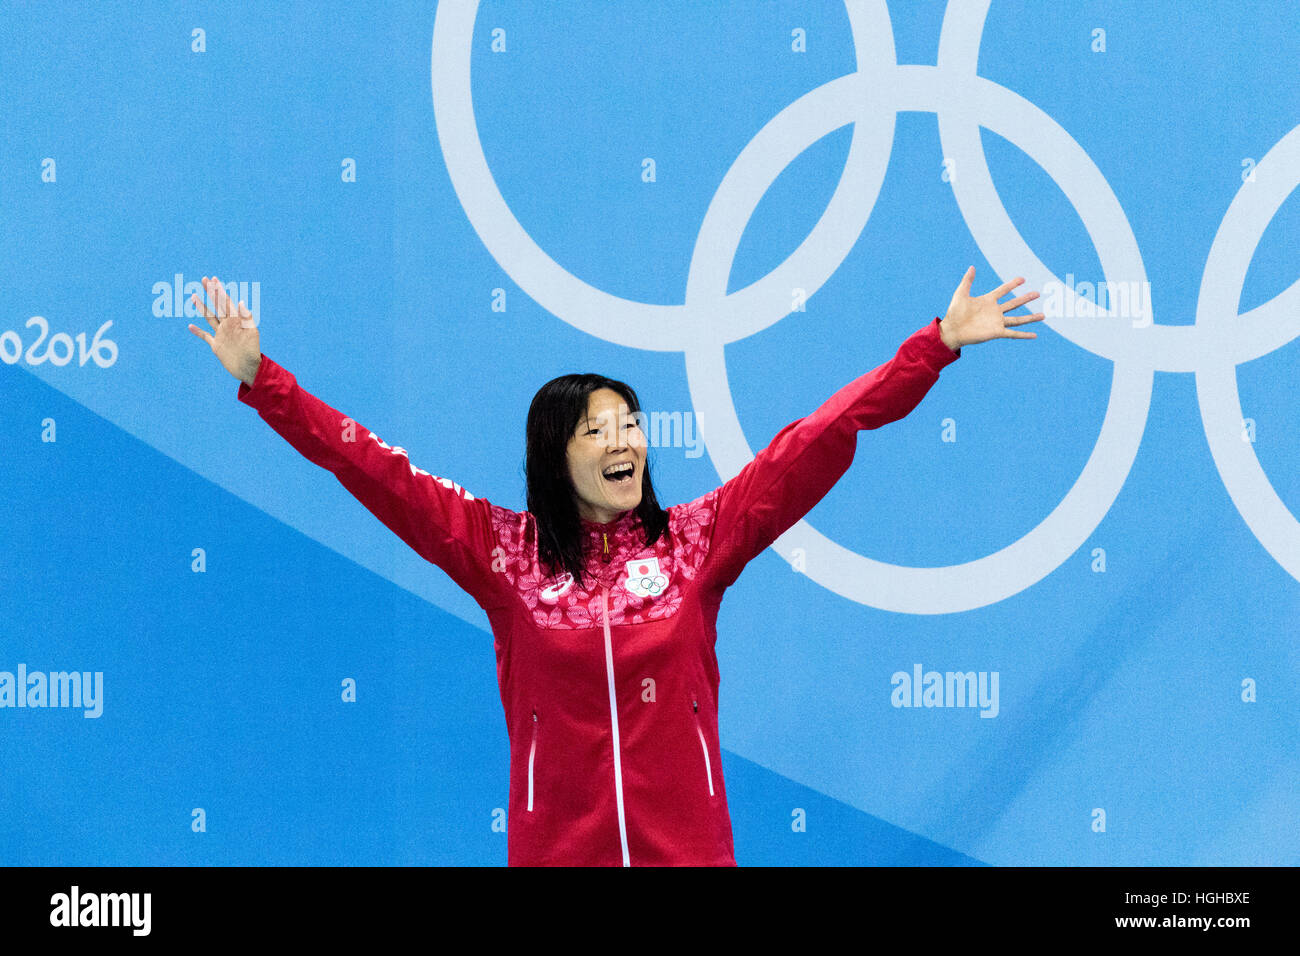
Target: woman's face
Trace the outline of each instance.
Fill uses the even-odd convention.
[[[612,389],[603,388],[592,392],[588,399],[587,417],[580,421],[568,443],[567,458],[580,516],[603,524],[613,521],[623,512],[637,507],[641,503],[642,483],[646,453],[645,437],[621,395]],[[606,477],[606,472],[614,466],[630,462],[632,467],[629,474],[616,481]]]

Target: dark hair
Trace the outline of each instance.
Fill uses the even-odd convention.
[[[592,373],[562,375],[546,383],[533,398],[527,415],[525,467],[528,510],[536,519],[539,560],[550,575],[566,569],[581,586],[583,579],[583,536],[577,504],[577,494],[569,471],[567,454],[568,444],[578,425],[587,416],[589,396],[598,389],[607,388],[620,394],[633,415],[642,411],[635,391],[625,383]],[[646,534],[646,546],[653,544],[667,530],[668,514],[658,503],[651,479],[648,453],[643,473],[641,500],[635,511]]]

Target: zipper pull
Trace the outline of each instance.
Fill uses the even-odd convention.
[[[697,702],[694,698],[692,701],[693,712],[698,713],[698,706]]]
[[[603,556],[603,560],[608,563],[609,559],[609,547],[606,533],[602,531],[602,537],[604,545]]]
[[[538,719],[537,714],[535,708],[532,712],[532,719],[534,723],[537,723]]]

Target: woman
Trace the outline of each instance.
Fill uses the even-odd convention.
[[[487,613],[495,639],[499,683],[510,743],[508,864],[735,865],[717,732],[716,620],[722,595],[748,563],[823,498],[853,460],[858,431],[899,419],[915,407],[963,346],[998,338],[1036,338],[1008,327],[1041,320],[1044,314],[1011,317],[1004,314],[1037,297],[1034,292],[997,304],[1022,278],[972,299],[973,267],[969,268],[946,313],[907,338],[893,359],[839,390],[814,414],[788,425],[737,476],[692,502],[661,509],[650,480],[636,394],[626,384],[594,375],[563,376],[544,385],[530,405],[526,429],[527,512],[501,508],[409,463],[404,449],[391,446],[299,387],[293,375],[260,352],[258,332],[244,303],[232,304],[215,278],[203,280],[216,314],[194,297],[213,333],[191,326],[241,384],[236,394],[305,456],[333,473],[358,500],[423,557],[444,569]]]

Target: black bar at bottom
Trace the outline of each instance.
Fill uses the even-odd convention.
[[[532,941],[582,939],[592,918],[625,930],[648,946],[670,945],[675,938],[662,935],[676,924],[704,920],[708,935],[721,940],[754,932],[790,930],[808,942],[830,930],[867,944],[902,934],[923,947],[944,939],[974,942],[1135,936],[1139,940],[1206,938],[1230,945],[1261,929],[1284,930],[1296,874],[1292,868],[748,868],[728,872],[642,870],[618,875],[575,869],[543,874],[533,870],[403,868],[10,868],[0,870],[0,922],[6,943],[34,936],[53,943],[62,935],[92,946],[109,939],[202,942],[278,939],[338,944],[388,938],[393,932],[414,931],[426,942],[449,942],[447,930],[468,931],[484,943],[527,923]]]

